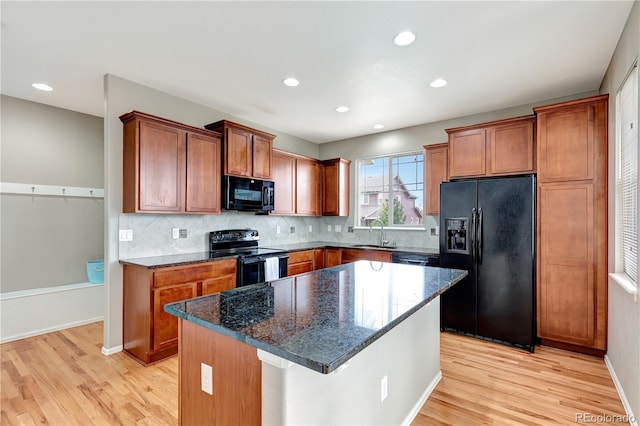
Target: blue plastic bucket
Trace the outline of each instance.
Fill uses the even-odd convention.
[[[87,261],[86,265],[88,278],[90,283],[95,284],[104,283],[104,259],[97,259],[95,260]]]

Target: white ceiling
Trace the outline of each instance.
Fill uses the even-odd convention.
[[[634,1],[600,1],[404,2],[396,1],[204,2],[39,2],[1,1],[1,90],[3,94],[99,116],[103,115],[103,75],[109,73],[193,101],[246,120],[319,143],[374,133],[372,124],[385,123],[384,131],[529,103],[598,89]],[[391,43],[394,35],[407,28],[418,35],[415,44],[399,48]],[[433,90],[428,84],[438,76],[449,80],[448,87]],[[30,87],[32,82],[44,82],[54,87],[54,92],[41,92]],[[302,82],[297,88],[283,86],[282,79],[293,75]],[[351,111],[341,114],[334,110],[339,105],[348,105]]]

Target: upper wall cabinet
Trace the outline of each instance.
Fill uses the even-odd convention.
[[[318,216],[322,214],[321,203],[322,205],[320,186],[321,188],[321,165],[318,160],[273,149],[273,172],[272,177],[275,184],[275,208],[272,214]]]
[[[272,152],[274,135],[225,120],[205,125],[206,129],[222,133],[223,142],[223,171],[224,175],[230,175],[268,179],[272,179]]]
[[[482,176],[507,175],[535,172],[534,151],[534,130],[535,116],[531,115],[458,128],[446,129],[449,136],[448,161],[450,178],[478,177]]]
[[[425,145],[425,176],[426,198],[426,215],[430,215],[435,216],[439,215],[440,196],[439,192],[440,188],[440,183],[448,181],[448,143],[441,144]]]
[[[345,159],[337,158],[328,160],[322,161],[323,169],[322,202],[323,216],[349,216],[349,205],[350,165],[351,161]]]
[[[220,213],[220,137],[218,133],[197,128],[136,111],[132,111],[119,117],[124,125],[123,156],[123,213],[175,213],[216,214]]]

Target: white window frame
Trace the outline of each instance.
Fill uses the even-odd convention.
[[[615,272],[610,274],[611,278],[637,299],[638,285],[638,267],[640,263],[640,255],[638,251],[638,224],[637,216],[640,211],[640,200],[638,196],[638,190],[640,186],[640,175],[637,170],[640,162],[640,149],[638,145],[638,127],[639,123],[638,106],[638,59],[616,93],[616,123],[615,134],[616,144],[615,153],[616,157],[615,168]],[[622,150],[629,147],[623,148],[622,134],[627,125],[634,125],[632,140],[635,136],[635,156],[623,155]],[[633,100],[625,105],[631,108],[632,123],[623,123],[621,110],[620,99],[624,90],[631,94]],[[623,205],[623,189],[626,185],[627,193],[635,191],[636,205],[633,213],[633,205]],[[631,209],[628,216],[635,217],[635,225],[623,222],[623,208]],[[623,158],[632,162],[625,161],[626,164],[631,166],[631,172],[623,173]],[[632,265],[629,270],[628,262]]]
[[[422,201],[422,223],[409,223],[402,226],[385,226],[385,230],[389,229],[394,230],[416,230],[425,231],[425,225],[424,221],[425,215],[426,182],[425,181],[426,175],[425,162],[426,160],[424,150],[414,150],[416,151],[411,151],[364,157],[356,159],[355,172],[356,170],[356,185],[355,190],[356,194],[355,198],[361,201],[360,190],[362,183],[360,180],[360,168],[363,163],[373,159],[386,158],[391,158],[414,155],[422,157],[423,167],[423,179],[422,184],[423,188]],[[369,227],[360,225],[360,212],[359,205],[355,205],[356,212],[354,216],[354,229],[369,229]],[[381,192],[378,196],[378,205],[381,206],[384,198]],[[389,164],[389,176],[392,176],[391,169],[391,164]]]

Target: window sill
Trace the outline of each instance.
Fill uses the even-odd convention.
[[[633,282],[629,278],[626,274],[618,273],[609,273],[609,278],[615,282],[626,291],[634,297],[634,301],[637,302],[637,293],[638,295],[637,285]]]
[[[385,231],[389,230],[394,231],[426,231],[426,230],[423,226],[415,227],[386,227],[385,225],[384,230]],[[367,232],[370,228],[371,227],[354,226],[353,229],[356,230],[367,230]],[[373,227],[373,231],[379,231],[380,227],[377,225]]]

